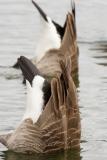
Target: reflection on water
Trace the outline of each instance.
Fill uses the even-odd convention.
[[[13,79],[17,79],[22,77],[21,71],[19,70],[17,70],[11,67],[5,66],[0,66],[0,77],[3,78],[10,80]]]
[[[99,42],[97,43],[96,43],[92,45],[90,50],[94,53],[93,56],[93,58],[97,59],[96,60],[97,62],[97,60],[99,61],[95,64],[101,65],[105,67],[107,66],[107,42]]]
[[[97,50],[97,55],[94,56],[93,54],[93,56],[95,59],[99,61],[99,62],[96,63],[99,65],[103,65],[101,66],[107,67],[107,42],[101,42],[97,43],[91,46],[93,47],[89,50],[96,52]]]
[[[106,83],[107,85],[107,79],[106,75],[107,71],[107,67],[102,65],[101,64],[105,63],[106,65],[107,61],[107,59],[103,57],[107,54],[101,50],[99,50],[99,51],[95,49],[97,45],[99,46],[99,44],[94,43],[92,44],[88,44],[84,43],[86,44],[80,44],[80,75],[80,81],[79,96],[80,106],[82,106],[81,111],[82,122],[82,126],[83,142],[86,141],[85,143],[81,143],[81,145],[83,149],[82,156],[83,154],[83,159],[87,160],[92,159],[98,160],[99,159],[105,159],[107,158],[106,154],[107,150],[107,131],[106,127],[107,119],[106,113],[107,109],[106,110],[107,102],[107,88]]]
[[[98,43],[94,44],[94,48],[93,46],[92,50],[98,50],[96,51],[101,52],[105,53],[103,52],[107,53],[107,40],[106,42],[104,41],[105,42],[102,41],[100,42],[96,42]]]
[[[11,152],[4,152],[1,157],[3,160],[17,160],[21,159],[22,160],[81,160],[80,154],[74,151],[69,151],[65,152],[58,152],[57,154],[53,153],[55,154],[46,155],[42,154],[30,155],[26,155],[18,154]]]

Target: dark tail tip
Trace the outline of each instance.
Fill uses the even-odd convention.
[[[75,20],[76,13],[75,8],[75,4],[74,0],[71,0],[72,12]]]
[[[57,31],[59,34],[61,38],[62,40],[64,35],[65,30],[66,29],[54,21],[52,21],[55,26]]]
[[[47,15],[45,13],[36,2],[32,0],[32,2],[39,12],[41,16],[42,16],[44,20],[48,22]]]
[[[32,0],[32,2],[39,12],[40,14],[46,22],[48,22],[47,15],[46,14],[35,1]],[[64,34],[64,30],[63,27],[62,28],[59,24],[54,21],[52,21],[55,26],[57,30],[57,31],[61,37],[62,40]]]
[[[27,58],[23,56],[22,55],[19,59],[18,57],[18,63],[21,69],[25,79],[29,81],[32,86],[32,84],[33,79],[36,75],[40,75],[40,73],[36,66]]]

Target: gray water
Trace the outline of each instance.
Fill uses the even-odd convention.
[[[79,46],[80,50],[79,65],[79,78],[80,84],[78,89],[79,97],[79,103],[81,115],[82,131],[81,150],[80,154],[74,154],[70,152],[44,156],[40,155],[34,156],[26,156],[9,152],[8,153],[6,148],[0,144],[0,160],[20,160],[18,159],[26,160],[30,159],[31,160],[81,160],[79,159],[86,160],[107,160],[107,74],[106,76],[107,68],[107,24],[106,20],[107,12],[107,0],[76,0],[77,19],[78,41]],[[16,60],[20,55],[24,55],[30,58],[35,55],[35,49],[37,44],[37,40],[40,36],[40,32],[42,28],[40,25],[39,17],[40,18],[38,13],[33,6],[30,0],[0,0],[0,133],[12,130],[19,124],[24,112],[25,100],[25,87],[22,83],[21,72],[10,67],[14,64]],[[63,24],[66,16],[67,11],[70,9],[70,0],[56,0],[52,1],[48,0],[38,0],[38,2],[51,17],[55,20],[61,24]]]

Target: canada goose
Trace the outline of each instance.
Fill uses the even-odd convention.
[[[62,40],[61,38],[61,43],[60,48],[52,48],[45,52],[41,52],[43,53],[39,58],[35,57],[34,57],[30,60],[32,61],[34,65],[36,65],[38,69],[39,69],[43,76],[44,76],[50,79],[56,75],[56,74],[61,72],[61,67],[60,69],[59,61],[64,59],[67,56],[69,56],[71,59],[72,66],[71,75],[72,76],[74,81],[77,86],[78,84],[78,59],[79,51],[77,43],[76,23],[75,16],[75,5],[74,1],[71,1],[72,9],[71,13],[68,13],[66,19],[65,24],[63,28],[64,28],[64,34]],[[44,17],[43,20],[46,19],[46,15],[37,4],[38,3],[33,2],[36,7],[40,12],[43,16],[41,17]],[[18,66],[18,62],[17,64],[14,66]],[[38,53],[37,55],[39,55]],[[46,22],[47,24],[47,21]]]
[[[70,69],[72,67],[68,64],[72,64],[67,62],[67,65],[63,62],[61,60],[60,65],[62,70],[61,74],[57,75],[57,77],[52,79],[51,82],[51,95],[44,109],[40,115],[39,119],[34,123],[34,122],[31,118],[23,120],[21,124],[11,133],[3,135],[0,135],[0,142],[4,145],[10,150],[16,152],[24,153],[28,154],[37,153],[47,153],[54,152],[59,150],[76,149],[80,149],[80,142],[81,130],[80,121],[79,110],[77,102],[76,88],[70,75]],[[33,78],[30,78],[29,83],[33,82],[31,81],[30,80]],[[33,109],[30,106],[29,107],[29,109]],[[28,80],[29,74],[27,78]]]
[[[23,56],[22,56],[18,59],[18,63],[21,69],[23,74],[26,81],[27,89],[27,98],[26,111],[24,115],[23,120],[29,118],[31,118],[34,124],[37,121],[40,115],[43,110],[44,107],[47,103],[51,95],[51,86],[49,82],[41,75],[39,71],[30,60]]]
[[[39,60],[41,61],[37,61],[36,58],[33,58],[31,59],[35,66],[36,65],[38,67],[42,74],[46,76],[46,77],[50,77],[50,78],[55,76],[56,74],[61,72],[61,67],[60,69],[59,61],[64,59],[68,56],[70,57],[72,65],[70,66],[72,67],[71,71],[71,75],[75,80],[75,77],[78,73],[78,58],[79,52],[77,42],[76,34],[75,21],[74,16],[70,13],[68,13],[67,17],[67,21],[65,33],[60,47],[59,49],[51,49],[45,53],[45,55]]]
[[[60,48],[62,38],[63,38],[66,26],[66,20],[64,25],[63,27],[54,21],[48,16],[46,14],[35,1],[32,0],[32,2],[40,14],[42,18],[43,23],[42,24],[43,26],[42,37],[39,41],[37,46],[36,47],[36,60],[37,58],[38,62],[45,53],[47,51],[52,48],[58,48],[56,49]],[[19,68],[18,63],[17,63],[12,66],[15,68]]]
[[[53,49],[53,48],[47,51],[44,55],[39,61],[35,58],[33,58],[31,59],[34,64],[35,65],[37,66],[43,75],[49,78],[51,78],[55,76],[56,74],[61,72],[61,67],[60,69],[59,61],[65,59],[68,55],[71,59],[71,64],[72,62],[71,68],[72,66],[71,72],[71,76],[72,76],[75,83],[76,84],[78,85],[78,59],[79,51],[77,43],[76,25],[75,14],[75,4],[73,0],[72,3],[72,13],[68,13],[66,19],[66,24],[64,36],[62,40],[61,45],[59,49]]]

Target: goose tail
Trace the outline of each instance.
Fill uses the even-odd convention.
[[[72,14],[73,12],[74,20],[76,16],[75,6],[75,4],[74,0],[71,0]]]
[[[32,2],[40,14],[46,22],[48,22],[47,15],[46,14],[35,1],[32,0]]]
[[[34,0],[32,0],[32,2],[39,12],[40,14],[46,22],[49,22],[50,16],[49,18],[46,14]],[[62,26],[55,22],[56,21],[51,20],[57,31],[61,38],[63,38],[64,32],[64,30]]]

